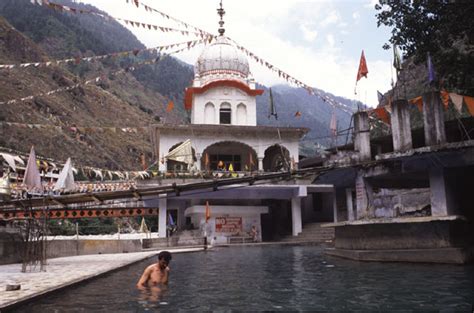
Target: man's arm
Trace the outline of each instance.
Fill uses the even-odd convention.
[[[164,271],[162,282],[164,284],[168,284],[169,273],[170,269],[171,268],[167,267],[166,268]]]
[[[150,266],[146,268],[143,273],[137,284],[137,288],[144,287],[147,285],[145,285],[149,278],[151,273],[151,268]]]

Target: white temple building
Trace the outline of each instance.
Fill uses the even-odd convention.
[[[247,58],[223,36],[219,36],[216,42],[205,48],[201,54],[195,66],[195,77],[192,86],[186,89],[185,98],[185,108],[191,111],[191,125],[168,125],[164,124],[156,126],[155,133],[159,146],[155,153],[159,154],[162,159],[159,166],[160,171],[171,171],[183,168],[182,164],[178,164],[169,158],[167,154],[182,143],[189,139],[192,147],[195,170],[217,170],[218,163],[222,160],[227,170],[231,164],[234,171],[254,170],[265,171],[273,171],[294,166],[298,161],[298,141],[306,133],[308,129],[257,126],[257,120],[256,97],[263,94],[263,90],[256,88],[256,84],[251,75]]]
[[[257,126],[257,118],[256,97],[262,95],[264,90],[258,89],[250,71],[249,63],[245,55],[224,36],[222,16],[224,12],[222,7],[219,12],[221,18],[218,38],[203,50],[194,67],[195,73],[192,85],[185,90],[185,108],[190,111],[191,123],[184,125],[156,124],[152,136],[154,144],[154,154],[160,158],[159,167],[160,172],[171,174],[193,172],[222,176],[223,171],[228,174],[230,170],[234,176],[260,172],[287,171],[297,167],[299,156],[299,141],[309,130],[302,128]],[[148,201],[147,205],[160,208],[159,234],[165,236],[166,221],[168,214],[163,208],[174,212],[173,220],[177,220],[179,228],[198,228],[203,230],[205,219],[205,205],[207,200],[211,209],[211,217],[205,230],[209,239],[220,243],[229,241],[229,237],[248,234],[252,226],[257,227],[259,242],[266,231],[265,227],[272,228],[272,207],[286,207],[285,212],[291,212],[291,233],[296,236],[302,229],[301,201],[306,202],[312,207],[311,192],[322,191],[308,186],[288,185],[245,186],[195,194],[183,194],[158,200]],[[323,188],[325,193],[331,191]]]

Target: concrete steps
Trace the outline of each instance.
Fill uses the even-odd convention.
[[[322,228],[320,225],[323,223],[308,223],[303,225],[303,229],[301,233],[297,236],[293,236],[291,235],[284,237],[279,241],[283,242],[301,242],[324,243],[333,243],[335,234],[334,228]]]

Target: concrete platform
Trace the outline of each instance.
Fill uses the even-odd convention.
[[[467,264],[471,260],[474,254],[474,248],[449,248],[427,249],[404,249],[382,250],[353,250],[333,248],[329,248],[324,251],[326,255],[334,256],[353,260],[362,261],[395,262],[406,262],[429,263]]]
[[[86,255],[48,259],[48,263],[46,267],[46,272],[39,272],[39,265],[34,272],[21,273],[21,264],[16,264],[0,265],[0,311],[11,309],[15,306],[52,292],[96,277],[157,255],[161,251],[157,250],[143,252],[119,254]],[[204,247],[195,248],[173,249],[174,248],[165,249],[173,253],[178,253],[202,251]],[[6,284],[21,284],[21,289],[17,291],[6,291]]]

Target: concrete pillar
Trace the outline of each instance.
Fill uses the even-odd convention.
[[[259,155],[258,160],[258,171],[264,172],[262,171],[264,171],[263,164],[263,157],[260,157]]]
[[[346,188],[346,203],[347,205],[348,217],[347,217],[349,221],[354,221],[355,219],[354,209],[353,205],[352,192],[352,188]]]
[[[370,136],[369,117],[367,112],[362,111],[354,113],[354,129],[355,137],[354,144],[355,150],[359,151],[360,159],[364,161],[371,159]]]
[[[432,168],[429,173],[430,190],[431,210],[432,216],[442,216],[455,215],[457,212],[457,208],[455,198],[453,194],[453,182],[449,180],[446,170],[442,168]]]
[[[346,194],[345,189],[341,188],[334,188],[333,195],[333,206],[334,222],[340,222],[347,221],[348,219],[348,212],[346,212],[347,208],[346,198]]]
[[[444,120],[444,111],[442,102],[440,96],[440,92],[428,92],[423,94],[423,117],[424,125],[425,145],[428,146],[441,144],[446,142],[446,138]]]
[[[196,164],[196,169],[199,171],[201,171],[202,166],[201,163],[202,154],[200,153],[196,153],[196,158],[197,160],[195,164]]]
[[[335,188],[332,194],[333,200],[333,222],[336,223],[339,221],[338,216],[338,211],[337,198],[336,191]]]
[[[374,208],[372,204],[373,192],[372,187],[364,177],[359,173],[356,178],[355,186],[356,192],[356,216],[357,220],[375,216]]]
[[[301,198],[299,197],[292,197],[291,200],[292,223],[292,235],[295,236],[302,232],[302,224],[301,203]]]
[[[159,195],[164,197],[159,198],[159,209],[158,230],[158,236],[161,238],[166,238],[167,236],[166,228],[167,214],[167,198],[165,198],[164,195]]]
[[[413,145],[412,144],[411,127],[408,102],[407,100],[395,100],[392,104],[391,123],[392,135],[394,151],[406,151],[412,149]]]

